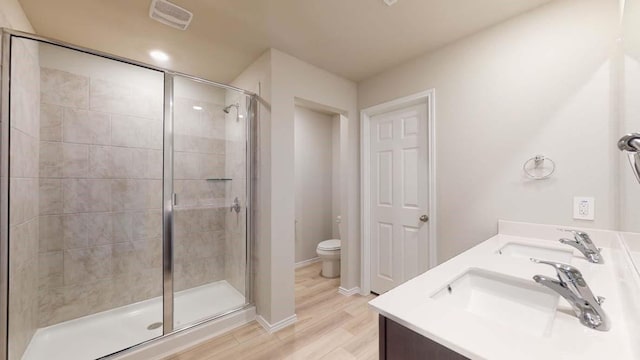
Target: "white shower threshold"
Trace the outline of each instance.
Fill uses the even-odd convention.
[[[152,324],[156,324],[162,321],[162,296],[75,319],[40,329],[36,331],[22,359],[27,360],[81,360],[96,359],[130,347],[162,335],[162,326],[151,330],[146,328]],[[178,329],[201,320],[245,306],[245,297],[227,282],[223,280],[178,292],[174,296],[174,328]]]

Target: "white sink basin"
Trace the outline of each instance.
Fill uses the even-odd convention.
[[[514,329],[538,336],[546,336],[550,333],[555,314],[559,296],[553,292],[539,285],[532,280],[528,281],[479,269],[471,269],[446,285],[430,297],[440,303],[460,309],[482,318],[488,322],[498,323],[510,329]]]
[[[547,247],[511,242],[505,245],[497,251],[498,254],[524,258],[534,258],[542,260],[552,261],[566,263],[570,263],[573,256],[573,251],[571,248],[563,249],[559,249]]]

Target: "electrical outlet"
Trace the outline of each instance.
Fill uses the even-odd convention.
[[[595,206],[595,199],[592,197],[574,197],[573,216],[574,219],[585,220],[594,220]]]

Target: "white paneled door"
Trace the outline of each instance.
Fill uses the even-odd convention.
[[[428,200],[428,130],[426,105],[422,104],[403,108],[371,117],[370,128],[370,141],[371,225],[371,291],[381,294],[427,270],[428,266]]]

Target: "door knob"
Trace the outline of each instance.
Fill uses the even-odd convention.
[[[428,215],[425,214],[425,215],[420,216],[419,220],[422,222],[428,222],[429,218]]]

